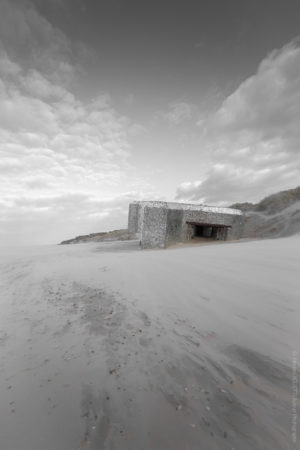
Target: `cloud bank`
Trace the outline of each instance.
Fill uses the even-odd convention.
[[[129,153],[128,134],[137,127],[114,109],[108,94],[101,94],[91,101],[85,103],[71,92],[80,77],[81,67],[73,62],[74,54],[78,61],[77,49],[61,31],[56,29],[28,2],[4,2],[0,22],[0,179],[1,199],[0,242],[5,243],[8,236],[11,243],[53,242],[70,236],[70,233],[90,232],[110,228],[115,220],[116,224],[126,226],[127,203],[133,198],[139,198],[146,186],[135,176],[134,169],[128,162]]]
[[[299,43],[295,41],[278,50],[274,51],[261,62],[256,74],[246,80],[224,101],[219,109],[209,118],[199,121],[198,125],[202,135],[201,145],[207,170],[201,173],[199,179],[182,183],[177,189],[176,196],[177,200],[223,204],[241,201],[258,200],[268,194],[299,185],[300,161],[299,153],[300,149],[300,52]]]

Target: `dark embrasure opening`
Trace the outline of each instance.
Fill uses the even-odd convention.
[[[199,223],[195,222],[187,222],[191,228],[189,233],[192,238],[209,238],[219,240],[219,239],[224,240],[226,240],[227,236],[227,232],[230,227],[231,229],[231,226],[220,224]]]

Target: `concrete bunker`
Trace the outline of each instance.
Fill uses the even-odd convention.
[[[187,242],[194,238],[194,242],[201,239],[226,240],[239,239],[242,233],[244,222],[243,214],[240,210],[229,208],[192,204],[186,204],[173,202],[151,201],[140,201],[129,204],[128,229],[130,238],[140,240],[141,248],[165,248],[171,245],[181,242]]]

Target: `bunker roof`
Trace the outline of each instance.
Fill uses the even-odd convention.
[[[243,215],[242,211],[236,209],[224,207],[219,207],[211,206],[200,204],[188,204],[175,202],[153,201],[135,201],[134,204],[139,204],[143,207],[161,208],[163,209],[182,210],[200,211],[207,212],[211,212],[223,214],[239,215]]]

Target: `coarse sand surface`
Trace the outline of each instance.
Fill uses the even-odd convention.
[[[298,406],[300,338],[300,235],[288,238],[210,245],[198,245],[162,250],[141,251],[136,241],[113,242],[28,248],[1,249],[0,286],[1,313],[0,318],[0,450],[242,450],[286,450],[299,448],[300,442]]]

